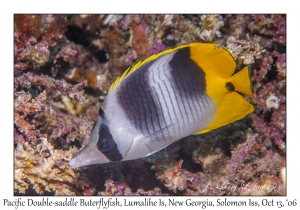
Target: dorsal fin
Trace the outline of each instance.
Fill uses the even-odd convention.
[[[182,45],[175,48],[169,49],[161,52],[157,54],[152,55],[146,59],[138,62],[131,69],[130,67],[119,77],[113,83],[110,88],[109,92],[115,88],[122,82],[124,78],[128,77],[142,66],[150,61],[152,61],[165,54],[171,53],[175,51],[186,47],[190,47],[191,57],[201,68],[208,69],[214,72],[221,77],[226,79],[230,78],[236,68],[236,64],[232,56],[229,51],[224,48],[220,48],[216,49],[216,44],[208,43],[192,43],[190,44]],[[222,69],[222,71],[219,70]]]
[[[109,92],[110,92],[118,86],[123,80],[125,78],[129,76],[134,72],[140,67],[149,62],[152,61],[165,54],[171,53],[179,49],[191,46],[192,45],[197,44],[199,43],[194,43],[192,44],[182,45],[175,48],[168,49],[157,54],[152,55],[146,59],[138,62],[131,68],[130,67],[119,77],[114,81],[110,87]]]
[[[225,79],[229,79],[232,75],[234,72],[236,68],[236,63],[233,58],[230,52],[224,48],[216,48],[216,44],[211,44],[199,43],[195,45],[191,45],[190,51],[192,60],[197,63],[197,65],[205,71],[208,71],[213,72],[221,78]]]

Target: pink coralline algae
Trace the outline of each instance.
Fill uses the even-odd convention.
[[[73,117],[60,112],[54,107],[47,103],[50,97],[47,97],[46,89],[34,98],[31,94],[23,91],[15,92],[15,99],[14,122],[15,126],[14,133],[16,147],[15,152],[15,189],[19,193],[26,194],[26,190],[30,188],[34,189],[37,194],[45,194],[46,191],[53,192],[57,195],[76,195],[81,194],[75,189],[78,187],[83,189],[88,183],[80,180],[72,169],[68,166],[68,162],[77,154],[78,149],[69,143],[76,141],[87,142],[89,133],[88,130],[91,129],[91,122],[81,117]],[[60,147],[52,143],[57,141],[62,145]]]
[[[25,14],[21,15],[14,15],[14,22],[15,30],[14,34],[15,46],[15,72],[23,71],[30,67],[37,69],[43,66],[47,63],[50,58],[50,47],[53,47],[57,45],[63,34],[67,29],[67,19],[65,15],[34,15]]]
[[[153,43],[149,51],[150,56],[151,55],[156,54],[163,51],[167,49],[165,45],[159,42],[153,42]]]
[[[109,15],[35,15],[14,15],[14,179],[14,195],[84,195],[88,196],[173,195],[285,195],[286,146],[286,15],[268,14],[219,15],[165,14],[123,15],[119,14]],[[98,110],[106,95],[112,82],[128,68],[140,60],[163,50],[192,42],[212,42],[229,50],[237,63],[237,71],[246,65],[250,65],[252,86],[256,100],[248,99],[255,107],[255,112],[241,120],[205,134],[187,137],[148,157],[135,160],[83,167],[76,169],[70,168],[68,163],[89,140],[89,134],[94,122],[98,116]]]
[[[285,54],[281,54],[274,52],[271,53],[273,54],[265,55],[260,62],[260,68],[254,77],[257,82],[254,88],[256,93],[256,97],[259,104],[257,107],[257,113],[259,112],[259,114],[252,114],[250,116],[253,120],[253,124],[255,129],[262,135],[266,138],[266,142],[270,145],[272,140],[280,149],[285,149],[286,123],[286,71]]]
[[[86,86],[85,82],[80,83],[76,85],[72,85],[68,84],[65,80],[56,80],[48,76],[42,75],[38,76],[31,73],[25,73],[19,77],[15,78],[15,87],[27,87],[36,86],[38,90],[42,90],[44,89],[48,90],[48,94],[52,95],[54,98],[59,92],[63,95],[66,95],[72,99],[76,101],[80,102],[84,101],[84,98],[82,89]]]
[[[255,21],[254,23],[258,29],[260,33],[261,34],[273,36],[273,41],[281,44],[286,45],[286,16],[284,15],[271,15],[270,14],[271,18],[269,16],[265,15],[254,15],[253,17]]]
[[[255,146],[260,143],[259,142],[257,139],[258,137],[257,133],[256,135],[246,134],[248,135],[247,142],[243,145],[239,146],[236,150],[231,151],[232,155],[231,154],[231,158],[228,162],[227,160],[226,168],[226,172],[227,170],[229,173],[228,177],[231,179],[234,179],[235,177],[235,173],[239,170],[240,170],[243,165],[242,165],[246,160],[250,160],[252,157],[256,152],[255,148],[258,148],[258,150],[260,149],[259,146]]]
[[[24,136],[29,141],[35,144],[37,143],[39,137],[46,137],[33,125],[36,123],[41,124],[33,117],[41,116],[45,111],[46,107],[43,103],[46,99],[46,93],[44,92],[40,94],[40,95],[33,99],[31,95],[26,93],[24,91],[15,93],[14,122],[17,129],[17,131],[15,128],[15,135],[17,142],[22,144],[24,141]]]
[[[174,166],[167,169],[163,171],[163,174],[158,174],[158,178],[162,180],[167,188],[174,190],[175,193],[178,190],[183,190],[187,188],[187,183],[192,181],[193,180],[193,176],[190,175],[187,170],[181,169],[182,164],[183,160],[179,160]]]

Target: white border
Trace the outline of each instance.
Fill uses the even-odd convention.
[[[0,123],[1,134],[0,141],[1,168],[0,187],[0,206],[3,206],[3,198],[13,201],[19,197],[13,197],[13,88],[13,14],[17,13],[118,13],[124,14],[131,13],[197,13],[283,13],[287,13],[287,86],[287,109],[288,113],[287,122],[287,157],[288,161],[287,166],[287,197],[269,197],[266,199],[280,200],[278,201],[293,200],[299,197],[300,183],[298,179],[300,173],[299,160],[299,151],[298,153],[300,139],[297,130],[299,130],[299,119],[300,87],[298,87],[300,75],[299,61],[299,31],[299,16],[296,1],[255,0],[247,1],[236,0],[232,1],[221,0],[205,1],[201,0],[189,1],[171,1],[153,0],[149,1],[133,0],[114,1],[116,0],[96,1],[64,1],[60,0],[40,1],[27,0],[11,1],[4,0],[0,2],[0,15],[1,39],[0,58],[1,64],[0,68],[1,76],[0,88],[1,92],[0,114],[1,118]],[[261,201],[267,197],[226,197],[232,200],[247,200],[249,199]],[[188,197],[171,197],[179,201],[188,199]],[[206,197],[192,197],[193,200],[206,200]],[[61,200],[65,197],[50,198],[54,200]],[[125,199],[136,200],[139,198],[131,197]],[[207,198],[216,201],[219,197]],[[227,209],[231,209],[234,207],[221,207]],[[65,207],[63,208],[74,209],[74,207]],[[27,199],[30,197],[22,197],[22,199]],[[167,202],[169,198],[163,198]],[[155,197],[152,199],[159,199],[159,197]],[[50,209],[51,207],[43,207]]]

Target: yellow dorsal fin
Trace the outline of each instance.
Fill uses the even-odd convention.
[[[249,96],[250,97],[255,100],[255,98],[252,91],[251,84],[248,67],[246,66],[240,71],[233,75],[229,80],[233,85],[235,89],[235,91],[242,93]]]
[[[254,111],[254,109],[253,105],[248,102],[245,98],[238,93],[233,91],[227,94],[226,95],[217,109],[215,118],[213,122],[203,129],[194,134],[200,134],[208,132],[212,130],[220,127],[238,120],[243,118],[247,115]]]
[[[171,53],[179,49],[180,49],[191,46],[201,44],[203,43],[191,43],[193,44],[182,45],[175,48],[169,49],[161,52],[157,54],[152,55],[146,59],[137,63],[131,68],[130,67],[119,77],[113,83],[110,87],[109,92],[113,90],[115,88],[123,81],[123,79],[127,77],[137,70],[140,67],[147,63],[156,59],[162,55],[166,54]],[[206,45],[210,45],[208,44],[203,44]]]
[[[126,75],[127,75],[130,70],[130,66],[126,71],[125,69],[125,72],[112,83],[110,87],[109,92],[117,86],[121,80],[123,80]]]
[[[236,64],[230,52],[224,48],[220,48],[216,49],[216,44],[210,44],[198,43],[200,44],[192,45],[190,49],[191,55],[192,60],[197,63],[197,65],[201,68],[206,72],[207,71],[213,72],[221,78],[223,79],[227,79],[231,77],[234,72],[236,68]]]

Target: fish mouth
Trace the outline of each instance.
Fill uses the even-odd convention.
[[[78,153],[76,157],[72,159],[69,163],[69,166],[72,168],[76,168],[84,166],[96,164],[100,164],[110,162],[96,147],[92,147],[88,145],[85,147]]]

